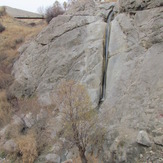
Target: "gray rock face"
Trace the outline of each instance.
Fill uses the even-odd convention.
[[[155,144],[162,146],[163,146],[163,135],[161,136],[154,137],[154,140]]]
[[[30,43],[28,47],[25,47],[25,50],[21,49],[22,53],[19,60],[15,63],[13,72],[15,75],[16,81],[12,91],[16,92],[17,96],[29,95],[29,96],[35,92],[39,93],[40,100],[49,103],[49,93],[54,90],[58,83],[63,79],[79,81],[87,87],[93,102],[97,104],[98,102],[102,75],[103,53],[103,47],[105,28],[106,24],[103,20],[103,17],[98,16],[99,12],[95,13],[91,13],[95,15],[85,15],[82,13],[79,15],[63,15],[53,19],[46,29],[42,31],[34,41]]]
[[[140,131],[138,134],[137,139],[137,143],[138,143],[145,146],[150,147],[151,146],[151,142],[146,131]]]
[[[9,152],[15,152],[17,148],[17,144],[13,141],[15,140],[10,139],[12,140],[9,140],[5,143],[3,147],[4,149],[5,150]]]
[[[49,154],[46,156],[46,160],[47,162],[56,163],[60,163],[60,157],[58,155],[54,154]]]
[[[143,129],[150,125],[149,122],[153,123],[157,121],[157,117],[153,122],[153,118],[162,113],[163,100],[162,96],[163,88],[163,63],[162,65],[163,57],[163,25],[161,19],[163,8],[162,7],[141,11],[137,11],[135,15],[129,15],[125,13],[118,14],[112,22],[111,36],[110,40],[109,51],[110,58],[109,61],[107,79],[107,96],[105,101],[102,107],[105,111],[108,110],[109,112],[113,111],[115,115],[114,120],[126,124],[135,128]]]
[[[30,112],[26,115],[25,116],[23,119],[25,123],[25,125],[29,128],[30,128],[34,125],[35,121],[34,117],[33,117],[31,112]]]
[[[163,51],[163,23],[162,18],[163,7],[157,7],[157,5],[153,5],[153,7],[149,7],[150,4],[156,4],[157,1],[142,1],[147,3],[145,10],[137,10],[135,5],[139,2],[137,1],[127,1],[119,0],[119,7],[126,8],[122,13],[117,14],[112,22],[111,31],[111,35],[109,47],[109,61],[107,75],[107,83],[106,98],[101,107],[102,116],[107,118],[106,125],[111,124],[107,128],[110,130],[117,128],[120,135],[127,128],[130,130],[134,129],[135,131],[140,130],[146,130],[148,131],[161,128],[163,124],[162,117],[163,99]],[[127,139],[134,143],[134,140],[135,135],[130,133],[133,136]],[[134,13],[123,12],[130,8],[133,12],[134,9]],[[131,9],[130,6],[134,6]]]
[[[143,10],[147,9],[154,8],[158,7],[163,6],[163,1],[161,0],[143,0],[145,1],[139,0],[119,0],[119,10],[120,12],[124,12],[128,11],[126,12],[130,11],[128,12],[132,11]]]

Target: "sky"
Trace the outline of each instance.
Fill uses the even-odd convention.
[[[0,0],[0,6],[9,6],[15,8],[22,9],[28,11],[34,12],[38,12],[38,8],[42,7],[47,8],[47,7],[52,5],[55,1],[56,0]],[[66,0],[58,0],[61,4]]]

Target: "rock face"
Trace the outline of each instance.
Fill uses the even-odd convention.
[[[106,110],[112,109],[116,112],[118,121],[116,122],[120,122],[127,123],[130,127],[139,128],[145,128],[150,125],[149,120],[153,123],[159,121],[161,118],[163,103],[163,70],[162,72],[163,66],[162,62],[163,60],[163,25],[161,20],[162,16],[163,8],[161,7],[160,7],[142,11],[136,11],[135,15],[124,13],[118,14],[112,22],[111,39],[110,37],[109,53],[110,57],[109,61],[107,78],[107,97],[102,107]]]
[[[154,8],[158,7],[163,6],[163,4],[162,0],[143,0],[145,1],[137,0],[119,0],[119,11],[121,12],[128,11],[126,12],[130,11],[128,12],[132,11],[136,11],[148,9]]]
[[[161,116],[163,111],[163,63],[163,23],[162,18],[163,7],[161,7],[161,1],[148,0],[143,2],[138,0],[131,1],[127,0],[119,0],[119,14],[117,14],[112,22],[110,43],[109,48],[109,61],[107,75],[107,94],[106,99],[100,108],[104,116],[108,115],[106,125],[110,124],[109,129],[113,127],[118,129],[119,135],[125,130],[130,133],[132,129],[136,130],[148,130],[146,131],[156,130],[163,127],[163,117]],[[136,133],[129,137],[128,136],[128,141],[135,142],[136,138],[134,139]],[[145,5],[144,8],[140,9],[138,4]],[[130,163],[130,160],[126,161]]]
[[[47,162],[56,163],[60,163],[60,157],[58,155],[54,154],[48,154],[46,157]]]
[[[145,147],[137,146],[136,139],[138,131],[143,130],[148,132],[153,137],[155,132],[163,126],[163,63],[163,24],[162,17],[163,9],[161,0],[147,0],[143,1],[137,0],[119,0],[115,8],[116,13],[114,19],[111,24],[111,34],[109,46],[109,61],[107,73],[107,79],[106,98],[100,107],[100,115],[104,121],[103,123],[108,131],[108,143],[105,144],[106,149],[105,151],[106,155],[103,154],[102,158],[106,163],[111,157],[114,161],[121,162],[137,162],[139,156]],[[46,29],[40,33],[36,39],[29,44],[20,49],[21,54],[19,60],[15,63],[13,72],[15,76],[16,82],[10,89],[18,96],[29,96],[36,92],[40,99],[44,103],[50,103],[50,93],[54,91],[56,87],[63,79],[79,81],[87,87],[95,107],[99,101],[102,80],[103,60],[104,36],[106,24],[104,21],[110,9],[111,4],[96,5],[92,2],[85,5],[79,5],[76,9],[68,12],[66,14],[53,19]],[[154,139],[156,144],[162,144],[162,135]]]
[[[141,144],[145,146],[150,147],[151,146],[151,142],[146,131],[140,131],[137,137],[137,143]]]
[[[88,15],[83,11],[82,11],[75,15],[71,15],[71,13],[67,13],[67,15],[62,15],[57,17],[53,19],[46,29],[39,34],[37,38],[28,45],[21,49],[21,55],[19,60],[15,63],[14,68],[14,72],[17,83],[13,86],[14,92],[15,90],[17,96],[30,95],[36,92],[44,103],[50,103],[48,96],[51,91],[54,90],[58,83],[63,79],[79,81],[87,86],[92,99],[96,104],[98,103],[101,81],[102,76],[103,54],[103,47],[105,28],[106,24],[104,21],[102,16],[106,14],[110,6],[109,5],[101,10],[106,12],[100,16],[99,11]]]
[[[154,137],[154,142],[158,145],[163,146],[163,134],[162,136]]]

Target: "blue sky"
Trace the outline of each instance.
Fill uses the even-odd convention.
[[[38,8],[40,7],[44,7],[45,8],[52,5],[55,1],[56,0],[0,0],[0,6],[8,6],[16,8],[25,10],[34,12],[38,12]],[[57,0],[61,3],[62,3],[66,0]]]

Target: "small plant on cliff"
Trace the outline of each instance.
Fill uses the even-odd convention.
[[[71,147],[76,146],[78,149],[79,153],[82,163],[87,163],[87,159],[85,153],[88,146],[97,146],[102,144],[103,138],[105,134],[104,130],[100,126],[98,122],[97,111],[92,108],[92,106],[90,98],[85,87],[79,84],[77,84],[73,81],[67,81],[69,82],[64,82],[59,86],[56,98],[57,107],[58,107],[62,125],[63,125],[63,129],[60,135],[60,136],[64,138]]]
[[[57,15],[62,15],[64,12],[63,8],[62,8],[60,3],[58,1],[54,1],[56,2],[52,5],[54,6],[49,7],[46,11],[45,15],[47,23],[49,23],[53,18],[59,16]]]

